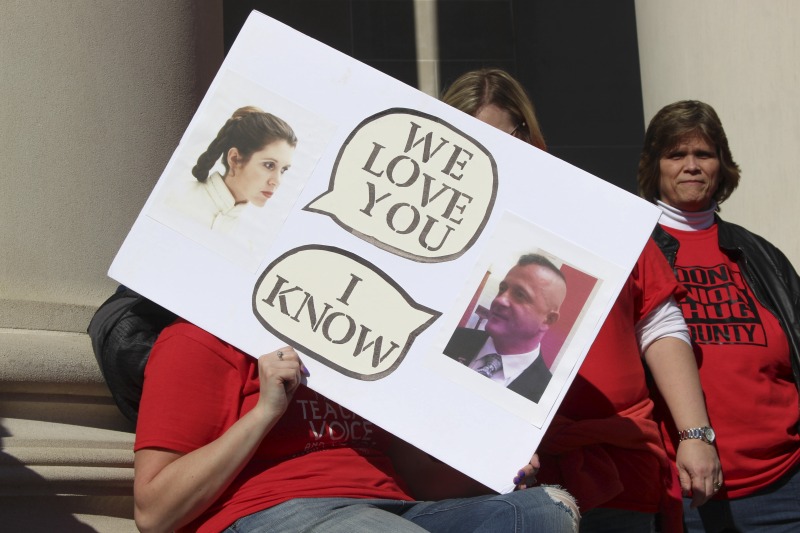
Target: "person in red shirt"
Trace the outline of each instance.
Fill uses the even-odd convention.
[[[709,423],[686,326],[674,299],[684,293],[654,243],[649,241],[609,314],[537,451],[542,463],[537,477],[540,482],[564,486],[578,501],[582,515],[580,532],[609,531],[652,532],[658,512],[663,514],[662,531],[679,531],[681,511],[676,499],[679,488],[692,496],[692,505],[700,505],[714,494],[714,484],[722,480],[716,450],[701,440],[688,440],[680,445],[677,456],[678,481],[674,478],[653,413],[653,405],[646,377],[646,364],[680,428],[708,427]],[[545,144],[532,104],[524,88],[508,73],[499,69],[481,69],[463,74],[446,89],[441,100],[544,151]]]
[[[488,490],[301,384],[304,369],[296,352],[288,346],[255,359],[188,322],[179,319],[161,333],[148,359],[136,432],[134,493],[136,525],[141,531],[254,532],[415,532],[478,531],[573,532],[577,530],[578,510],[567,492],[555,487],[522,489],[507,494],[487,494]],[[514,478],[518,489],[526,488],[536,473],[539,461],[535,456]]]
[[[767,532],[800,531],[800,438],[798,434],[800,367],[800,277],[782,253],[763,238],[718,217],[719,206],[732,194],[740,180],[739,166],[734,162],[720,118],[710,104],[688,100],[667,105],[652,118],[646,133],[638,171],[639,194],[661,208],[663,214],[653,236],[689,294],[679,303],[689,328],[724,475],[717,494],[703,506],[694,510],[685,504],[686,530],[693,532],[752,531]],[[671,457],[688,435],[663,411],[662,431]]]

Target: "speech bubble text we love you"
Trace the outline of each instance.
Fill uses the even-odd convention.
[[[439,118],[409,109],[393,108],[374,115],[362,121],[349,136],[341,148],[332,171],[328,190],[304,208],[308,211],[328,215],[343,228],[362,239],[399,256],[421,262],[437,262],[454,260],[462,255],[477,239],[490,216],[497,192],[497,167],[494,158],[480,143]]]

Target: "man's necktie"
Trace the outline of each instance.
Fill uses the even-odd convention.
[[[501,357],[496,352],[485,356],[480,360],[481,366],[475,369],[480,374],[490,378],[503,368]]]

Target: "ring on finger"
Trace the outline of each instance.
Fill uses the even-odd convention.
[[[721,489],[723,483],[718,481],[715,481],[713,485],[714,486],[714,490],[717,491]]]
[[[281,351],[279,351],[278,350],[277,355],[280,360],[283,360],[283,355],[285,354]]]

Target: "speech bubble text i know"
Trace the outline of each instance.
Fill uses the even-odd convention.
[[[253,311],[263,326],[279,338],[320,362],[344,374],[358,379],[375,380],[386,376],[399,366],[417,336],[442,314],[422,306],[413,301],[403,289],[375,266],[349,252],[333,247],[311,245],[291,250],[270,264],[256,283],[253,295]]]

